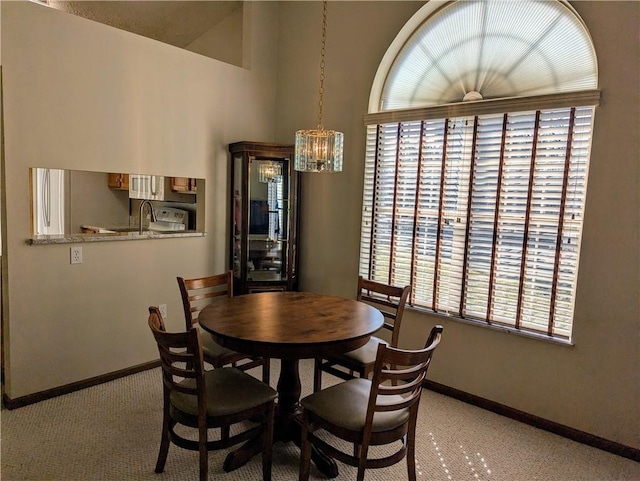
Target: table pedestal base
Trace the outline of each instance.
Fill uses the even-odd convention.
[[[299,360],[282,359],[281,364],[281,370],[277,388],[279,393],[274,430],[274,442],[294,442],[299,448],[301,444],[301,426],[298,418],[301,411],[299,403],[301,388],[299,374]],[[248,441],[238,449],[228,454],[223,465],[224,472],[230,472],[244,465],[254,456],[262,451],[263,445],[262,436],[257,436]],[[334,478],[338,476],[337,462],[313,445],[311,458],[321,472],[330,478]]]
[[[256,436],[248,441],[238,449],[228,454],[223,465],[224,472],[230,472],[246,464],[252,458],[263,450],[263,441],[262,436]],[[339,474],[337,465],[334,459],[312,445],[311,459],[319,470],[329,478],[335,478]],[[300,438],[300,433],[301,427],[297,421],[291,420],[288,426],[280,424],[280,429],[276,426],[274,437],[274,444],[277,442],[294,442],[299,448],[301,443]]]

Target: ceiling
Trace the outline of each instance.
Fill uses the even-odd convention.
[[[82,17],[179,47],[185,48],[200,37],[206,32],[242,7],[243,1],[164,1],[150,0],[80,1],[38,0],[54,8]]]

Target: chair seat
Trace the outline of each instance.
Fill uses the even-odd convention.
[[[371,381],[363,378],[356,378],[317,392],[302,399],[301,403],[304,408],[334,425],[354,431],[364,430],[369,397],[371,389]],[[403,409],[390,412],[376,412],[373,417],[372,432],[379,432],[391,430],[405,423],[409,417],[409,409]],[[402,399],[400,395],[378,397],[379,399],[390,402],[396,402]]]
[[[277,392],[264,383],[236,368],[219,368],[208,371],[204,373],[207,396],[207,415],[212,417],[225,416],[247,410],[273,400],[277,398]],[[170,397],[171,404],[180,411],[197,416],[198,409],[197,399],[194,395],[172,391]],[[179,384],[193,387],[196,383],[191,378]]]
[[[388,345],[386,341],[377,337],[372,336],[368,342],[363,346],[355,350],[345,353],[341,357],[350,359],[364,365],[375,363],[378,346],[380,343]]]

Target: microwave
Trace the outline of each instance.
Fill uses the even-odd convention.
[[[130,174],[129,179],[129,197],[133,199],[164,200],[164,176]]]

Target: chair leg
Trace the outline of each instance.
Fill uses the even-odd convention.
[[[176,423],[170,420],[168,412],[168,408],[166,408],[163,417],[163,423],[160,447],[158,456],[155,468],[155,473],[161,473],[164,469],[166,462],[170,445],[170,430]]]
[[[358,468],[356,481],[364,481],[365,471],[369,445],[368,444],[368,440],[365,444],[361,445],[359,450],[358,457]]]
[[[314,373],[313,392],[317,392],[321,390],[322,378],[322,367],[321,369],[322,362],[322,358],[315,358],[314,363]]]
[[[263,361],[262,374],[263,382],[268,385],[270,382],[270,359],[268,358],[264,358]]]
[[[303,418],[301,434],[301,442],[300,446],[301,452],[300,460],[299,481],[308,481],[310,472],[311,444],[309,438],[309,422],[307,413],[303,412]]]
[[[271,402],[266,409],[266,422],[263,435],[263,442],[264,442],[262,454],[263,474],[263,481],[271,481],[272,459],[273,434],[274,428],[275,403]]]
[[[199,426],[199,477],[200,481],[208,481],[208,461],[207,438],[207,428],[206,424]]]
[[[407,435],[406,447],[407,447],[406,457],[407,467],[408,481],[416,481],[415,454],[415,432],[416,426],[415,419],[413,423],[410,422],[409,429]]]
[[[229,439],[230,433],[230,426],[228,425],[221,427],[221,440],[223,440],[225,441]]]

